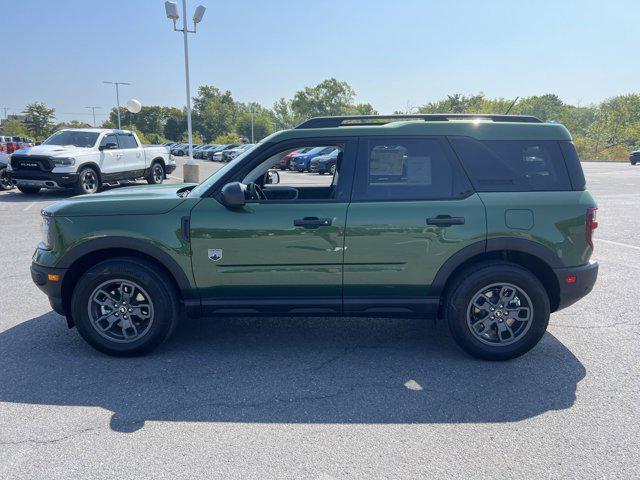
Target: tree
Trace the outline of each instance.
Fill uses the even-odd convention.
[[[237,133],[233,132],[234,133],[228,133],[220,135],[213,140],[213,144],[238,144],[242,143],[242,139]]]
[[[55,110],[52,108],[47,108],[45,104],[40,102],[35,102],[27,105],[25,109],[26,118],[25,123],[27,130],[35,139],[40,140],[45,138],[50,135],[54,127],[53,122]]]
[[[10,136],[16,136],[25,137],[28,135],[26,127],[22,122],[14,118],[8,118],[3,122],[2,127],[2,131],[3,135]]]
[[[297,92],[291,101],[290,106],[294,118],[303,120],[319,116],[326,116],[347,115],[353,111],[355,94],[355,90],[347,83],[334,78],[330,78],[313,87],[306,87],[302,90]]]
[[[240,104],[235,102],[230,91],[222,93],[219,89],[213,86],[200,86],[198,89],[198,94],[194,99],[193,115],[194,125],[194,130],[198,132],[206,141],[226,133],[233,131],[238,119],[241,108]]]
[[[174,141],[178,141],[183,132],[187,129],[186,112],[181,109],[175,108],[169,108],[167,112],[167,119],[163,129],[163,134],[165,138]]]
[[[253,114],[253,129],[255,141],[259,141],[274,132],[273,122],[270,115],[264,111],[259,111]],[[235,130],[239,135],[251,140],[251,112],[245,112],[240,115]]]

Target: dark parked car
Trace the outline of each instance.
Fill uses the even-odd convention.
[[[211,149],[216,147],[218,145],[212,145],[208,144],[210,145],[203,145],[202,148],[201,148],[196,151],[194,151],[194,158],[200,159],[205,158],[206,152]]]
[[[216,149],[213,150],[208,153],[208,158],[214,161],[222,161],[222,156],[223,152],[227,150],[232,149],[238,146],[238,144],[229,144],[225,145],[221,145]]]
[[[327,154],[323,155],[319,155],[314,158],[310,161],[309,168],[309,172],[321,174],[328,173],[334,174],[337,160],[342,152],[338,148]]]
[[[640,149],[638,150],[636,150],[630,153],[629,158],[631,165],[636,165],[636,163],[640,163]]]

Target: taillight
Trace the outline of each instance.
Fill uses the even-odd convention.
[[[586,240],[593,250],[594,247],[593,242],[593,231],[598,227],[597,216],[597,207],[587,208],[586,219]]]
[[[16,144],[12,142],[8,142],[6,145],[6,150],[7,154],[10,154],[14,152]]]
[[[0,152],[4,152],[5,151],[5,147],[4,144],[0,144]]]

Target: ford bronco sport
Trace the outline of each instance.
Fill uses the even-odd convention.
[[[599,266],[591,261],[596,204],[585,186],[585,179],[569,133],[562,125],[543,123],[534,117],[489,115],[366,116],[313,118],[293,129],[275,133],[237,157],[199,185],[167,185],[130,187],[61,201],[43,209],[43,240],[35,250],[31,272],[34,281],[49,297],[52,307],[94,347],[113,356],[147,353],[165,340],[181,317],[328,315],[439,318],[447,322],[454,339],[469,354],[485,359],[506,361],[532,349],[545,333],[551,312],[567,307],[592,290]],[[282,173],[282,182],[271,168],[292,151],[310,147],[333,147],[339,149],[333,176]],[[323,184],[303,183],[303,178],[321,179]]]

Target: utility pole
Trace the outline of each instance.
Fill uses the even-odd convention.
[[[93,127],[96,127],[96,118],[95,109],[98,109],[102,107],[96,106],[88,106],[84,108],[90,109],[92,110],[93,118]],[[119,107],[118,108],[119,110]]]
[[[4,119],[6,120],[8,117],[7,113],[10,108],[8,107],[0,107],[1,108],[3,109],[4,113]]]
[[[121,129],[120,106],[119,97],[119,85],[130,85],[132,84],[127,82],[109,81],[103,81],[103,83],[107,84],[111,84],[115,85],[116,92],[117,108],[118,129]]]

